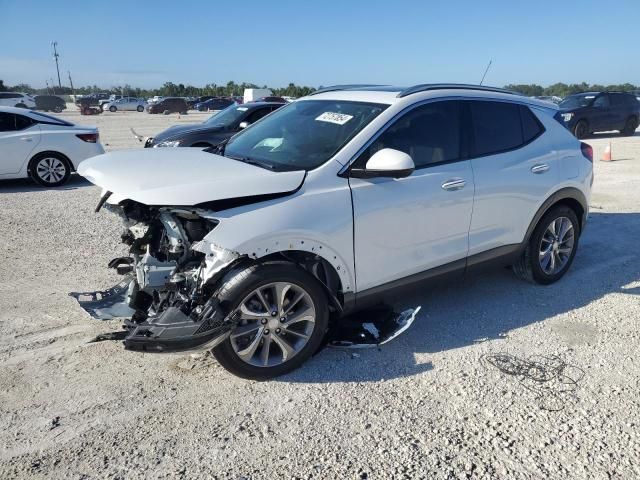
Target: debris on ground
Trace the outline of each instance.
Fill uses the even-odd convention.
[[[397,313],[389,305],[385,305],[356,312],[341,319],[330,334],[328,345],[333,347],[346,348],[370,348],[386,344],[407,330],[412,324],[420,310],[420,306]]]
[[[563,410],[568,402],[573,402],[577,400],[575,393],[579,382],[585,375],[585,371],[574,365],[569,364],[556,355],[548,356],[538,355],[523,359],[507,353],[486,354],[481,359],[483,363],[493,366],[503,373],[512,376],[516,376],[521,384],[534,394],[539,405],[542,410],[555,411]]]

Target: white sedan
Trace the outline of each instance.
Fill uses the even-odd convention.
[[[144,112],[147,104],[143,99],[132,97],[124,97],[119,99],[112,102],[107,103],[103,105],[103,110],[106,111],[107,110],[111,112],[122,111],[136,111],[140,112]]]
[[[44,187],[52,187],[63,185],[82,160],[104,153],[104,149],[100,143],[98,130],[94,127],[77,126],[64,120],[38,112],[12,107],[0,107],[0,179],[12,179],[29,177]]]

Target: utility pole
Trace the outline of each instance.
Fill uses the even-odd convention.
[[[54,55],[53,56],[55,60],[56,64],[57,73],[59,85],[60,90],[62,88],[61,84],[59,68],[58,61],[59,54],[57,52],[57,41],[52,41],[52,46],[54,51]]]
[[[68,76],[70,84],[72,90],[72,94],[75,95],[74,87],[73,85],[71,75],[69,70],[68,72]]]

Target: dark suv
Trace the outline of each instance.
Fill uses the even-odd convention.
[[[189,108],[186,102],[183,98],[173,97],[168,97],[156,103],[148,105],[147,109],[148,113],[154,114],[157,113],[177,113],[186,114]]]
[[[243,105],[232,105],[213,115],[203,123],[197,124],[176,125],[146,140],[145,147],[211,147],[219,144],[244,128],[260,119],[282,106],[282,103],[257,102]]]
[[[640,103],[633,94],[618,92],[589,92],[572,95],[566,98],[559,104],[560,111],[567,127],[579,140],[594,132],[601,131],[619,130],[622,135],[628,136],[633,135],[639,124],[640,112]]]
[[[60,97],[52,95],[39,95],[35,97],[36,106],[36,110],[51,111],[59,113],[66,109],[66,104],[64,100]]]

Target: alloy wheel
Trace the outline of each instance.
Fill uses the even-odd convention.
[[[67,168],[60,159],[53,157],[44,157],[37,162],[36,169],[36,173],[42,181],[49,184],[53,184],[61,181],[65,176],[67,172]]]
[[[288,361],[303,349],[310,339],[315,327],[316,313],[310,294],[300,286],[287,282],[274,282],[256,288],[241,301],[237,309],[240,319],[239,325],[231,334],[230,339],[233,350],[240,359],[246,363],[260,367],[273,367]]]
[[[572,222],[569,218],[563,216],[555,219],[548,225],[542,237],[539,247],[539,264],[544,273],[551,276],[556,274],[562,270],[570,260],[573,250],[575,242],[575,233]]]

